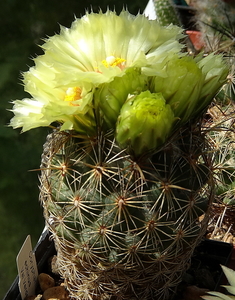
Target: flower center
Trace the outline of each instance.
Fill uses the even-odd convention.
[[[119,66],[118,67],[122,68],[124,67],[124,63],[126,60],[122,58],[111,56],[108,57],[104,60],[102,62],[103,65],[108,68],[108,67],[112,66],[111,67]]]
[[[81,95],[82,91],[80,87],[71,87],[67,89],[66,94],[64,100],[65,101],[66,101],[70,102],[69,104],[73,106],[79,106],[79,104],[77,104],[71,103],[74,101],[81,99]]]

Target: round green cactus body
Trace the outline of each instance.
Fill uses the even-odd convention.
[[[113,299],[117,297],[124,299],[170,299],[170,289],[181,281],[181,276],[185,269],[185,263],[190,257],[195,246],[200,240],[205,231],[207,219],[206,213],[212,199],[211,172],[210,160],[197,147],[206,143],[202,134],[197,129],[193,134],[188,128],[171,138],[171,145],[166,145],[153,155],[136,159],[120,148],[111,134],[102,135],[92,138],[78,136],[75,132],[56,132],[50,135],[44,149],[42,162],[41,197],[48,226],[56,242],[58,263],[63,277],[73,299],[90,299],[91,295],[96,295],[96,299]],[[198,219],[205,214],[204,219]]]

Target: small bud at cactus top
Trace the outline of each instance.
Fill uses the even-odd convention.
[[[200,56],[196,57],[195,59],[189,56],[180,57],[175,55],[166,63],[163,69],[163,73],[153,77],[151,87],[152,92],[161,92],[166,100],[166,103],[170,104],[176,117],[180,118],[180,124],[184,124],[193,117],[199,114],[210,104],[218,90],[225,82],[229,70],[223,60],[222,56],[211,54],[204,58]]]
[[[219,91],[222,86],[226,82],[228,73],[228,67],[223,60],[223,56],[221,55],[216,55],[212,53],[202,59],[199,60],[198,65],[201,69],[205,77],[197,108],[194,112],[194,114],[198,114],[204,108],[209,105],[213,98]]]
[[[171,132],[173,124],[175,120],[174,114],[170,106],[165,101],[161,93],[152,93],[149,91],[145,91],[136,96],[131,96],[122,107],[116,128],[116,139],[118,143],[122,148],[127,148],[136,158],[146,152],[154,150],[163,144]]]
[[[128,68],[124,76],[114,78],[114,80],[108,83],[104,83],[94,94],[95,103],[96,111],[100,111],[100,121],[103,128],[114,128],[122,106],[126,100],[129,94],[138,94],[143,91],[147,89],[148,80],[147,76],[141,74],[140,69],[136,68]]]
[[[197,65],[193,58],[188,56],[180,57],[176,56],[169,61],[164,67],[164,69],[168,75],[164,77],[156,76],[153,81],[153,92],[161,92],[166,100],[167,103],[170,104],[176,116],[180,118],[181,123],[187,122],[192,114],[195,108],[198,104],[197,101],[198,101],[203,84],[204,80],[204,77],[201,70]]]

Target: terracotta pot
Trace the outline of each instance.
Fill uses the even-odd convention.
[[[199,51],[200,50],[204,47],[204,42],[203,44],[202,36],[200,31],[191,30],[187,30],[186,33],[189,37],[189,38],[193,45],[195,49],[195,50]]]

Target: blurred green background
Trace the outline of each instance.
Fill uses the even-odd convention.
[[[39,45],[43,43],[42,39],[59,32],[59,24],[69,27],[75,16],[80,17],[87,9],[96,12],[101,9],[105,12],[107,5],[111,9],[115,8],[118,13],[126,6],[133,15],[142,12],[149,0],[98,0],[87,1],[71,0],[62,1],[56,0],[3,0],[0,5],[0,34],[1,38],[0,47],[0,161],[0,267],[0,299],[3,298],[17,274],[15,259],[27,235],[31,235],[34,248],[44,226],[42,210],[38,201],[39,171],[31,171],[39,168],[42,148],[46,135],[51,131],[47,128],[35,129],[22,135],[19,130],[14,130],[7,126],[13,114],[8,110],[12,108],[11,100],[21,99],[27,96],[21,83],[21,72],[27,71],[33,64],[32,58],[42,53]]]

